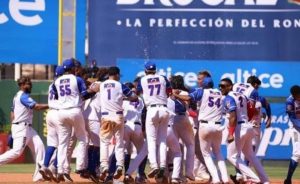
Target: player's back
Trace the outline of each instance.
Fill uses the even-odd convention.
[[[199,110],[199,114],[198,119],[200,120],[209,121],[213,121],[217,122],[221,121],[222,117],[222,108],[223,110],[222,96],[221,92],[217,89],[204,89],[203,91],[203,95],[201,100],[201,104]]]
[[[136,101],[132,102],[127,100],[123,101],[124,116],[125,120],[126,121],[137,122],[141,122],[141,117],[144,106],[144,102],[143,101],[139,96],[138,101]]]
[[[118,81],[109,79],[105,81],[100,84],[100,93],[101,109],[102,113],[105,112],[116,112],[123,111],[122,104],[123,106],[123,93],[122,84]]]
[[[58,94],[58,101],[60,109],[64,109],[81,107],[83,103],[80,92],[81,90],[79,86],[80,86],[79,82],[76,76],[72,74],[65,74],[67,75],[63,75],[56,79],[55,84],[56,89]]]
[[[171,87],[170,86],[170,84],[166,77],[160,75],[154,74],[149,74],[151,75],[147,75],[141,78],[141,80],[139,84],[142,89],[143,94],[143,98],[145,102],[146,107],[147,106],[159,104],[166,105],[168,96],[166,92],[167,88]]]
[[[251,84],[247,83],[237,83],[233,85],[233,90],[234,92],[238,92],[243,94],[249,99],[258,100],[258,93],[257,91]]]
[[[248,121],[247,108],[247,99],[245,95],[241,93],[231,91],[228,95],[232,97],[234,99],[236,106],[236,112],[237,118],[237,122],[242,122],[242,121],[246,122]]]

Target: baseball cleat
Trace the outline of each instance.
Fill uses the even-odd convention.
[[[172,178],[171,183],[172,184],[179,184],[183,182],[178,178]]]
[[[186,178],[192,181],[195,181],[195,177],[191,175],[185,175]]]
[[[62,174],[64,175],[64,178],[66,182],[73,182],[73,180],[70,176],[70,175],[66,173]]]
[[[289,180],[285,179],[284,182],[284,184],[292,184],[291,180]]]
[[[116,172],[114,174],[113,178],[115,179],[119,179],[122,175],[123,171],[123,167],[121,166],[117,166]]]
[[[65,182],[64,175],[59,173],[57,176],[57,183],[64,182]]]
[[[99,179],[97,175],[95,174],[97,173],[90,173],[89,175],[89,179],[95,183],[99,183]]]
[[[104,181],[108,173],[108,168],[107,167],[103,167],[101,170],[100,177],[99,175],[99,180]]]
[[[56,172],[55,171],[51,171],[51,170],[47,168],[45,171],[46,175],[50,177],[52,181],[57,182]]]
[[[43,166],[39,169],[39,172],[42,176],[44,180],[48,181],[52,180],[51,179],[49,176],[48,177],[46,172],[47,168]]]
[[[131,184],[135,183],[133,178],[129,175],[126,174],[123,181],[124,184]]]
[[[152,178],[157,174],[159,173],[157,172],[161,171],[157,168],[153,168],[148,174],[149,179],[150,178]]]
[[[136,176],[135,179],[135,183],[138,184],[144,184],[149,183],[148,179],[147,179],[146,175],[141,175],[143,176]]]

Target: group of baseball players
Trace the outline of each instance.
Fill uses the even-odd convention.
[[[236,176],[229,176],[234,183],[259,183],[266,184],[271,183],[255,153],[260,141],[260,129],[263,117],[262,109],[265,109],[267,129],[271,124],[271,109],[266,99],[258,95],[258,91],[261,81],[255,76],[250,76],[246,83],[234,83],[228,78],[221,79],[217,88],[213,88],[214,84],[211,75],[208,71],[202,71],[198,73],[198,88],[190,91],[185,87],[183,77],[178,75],[168,79],[156,73],[156,64],[151,61],[145,62],[145,76],[138,78],[133,82],[121,83],[120,78],[121,73],[119,67],[100,68],[95,71],[94,81],[90,77],[91,70],[83,69],[76,59],[71,58],[64,61],[62,65],[57,67],[55,71],[55,78],[49,87],[48,105],[36,103],[29,95],[32,85],[29,77],[22,77],[18,81],[20,91],[15,95],[12,111],[12,126],[13,148],[0,156],[0,165],[8,162],[19,156],[27,144],[32,150],[36,159],[36,170],[33,177],[33,181],[44,180],[58,182],[74,182],[70,175],[71,170],[70,163],[75,145],[77,145],[75,172],[84,178],[89,179],[95,183],[111,183],[123,176],[123,183],[145,183],[149,182],[148,178],[154,178],[157,183],[186,183],[190,181],[196,181],[215,184],[226,184],[230,182],[224,158],[221,152],[221,145],[223,130],[227,137],[227,159],[236,169]],[[287,101],[287,111],[293,124],[293,154],[285,184],[290,184],[299,159],[300,133],[300,86],[292,86],[291,95]],[[47,126],[47,144],[46,151],[39,136],[32,127],[32,109],[41,110],[49,108],[46,118]],[[145,175],[147,160],[149,161],[150,171]],[[137,170],[136,179],[132,176]],[[134,148],[136,152],[135,158],[133,154]],[[251,166],[256,172],[252,171]]]

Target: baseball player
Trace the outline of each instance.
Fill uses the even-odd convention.
[[[83,113],[83,115],[85,122],[88,135],[88,160],[87,167],[89,175],[91,179],[91,180],[97,183],[98,181],[97,173],[96,172],[96,168],[99,167],[100,155],[100,139],[99,134],[100,130],[101,110],[101,106],[100,95],[101,94],[97,93],[93,97],[85,101]],[[95,81],[97,82],[92,83],[90,87],[91,87],[92,89],[93,85],[98,85],[102,82],[98,81]]]
[[[142,126],[141,117],[144,106],[144,104],[143,100],[139,97],[137,102],[131,102],[127,100],[124,100],[123,104],[124,114],[125,123],[124,132],[124,139],[125,151],[126,149],[128,156],[129,154],[129,160],[132,150],[132,144],[134,145],[136,149],[138,154],[140,153],[145,143],[144,136],[142,129]],[[135,163],[130,161],[130,162],[127,169],[125,167],[126,173],[124,180],[125,183],[129,181],[133,181],[133,179],[129,173],[127,173],[128,168],[133,166],[129,166]],[[135,89],[136,90],[133,84],[129,82],[124,84],[135,93]]]
[[[100,138],[99,134],[100,132],[101,110],[101,102],[100,98],[99,89],[101,82],[102,82],[107,79],[106,78],[107,72],[107,68],[99,68],[96,75],[94,79],[92,78],[87,79],[86,83],[90,87],[88,88],[96,93],[92,98],[91,98],[85,101],[84,107],[83,114],[85,120],[88,137],[89,141],[88,142],[88,161],[87,166],[88,172],[86,176],[88,176],[92,181],[96,183],[98,182],[98,178],[100,163]],[[93,68],[94,72],[96,71],[96,68]],[[86,72],[82,72],[83,76]],[[97,79],[97,81],[92,82],[94,81],[93,80]]]
[[[90,97],[89,92],[86,88],[85,84],[82,78],[75,76],[75,64],[72,59],[68,59],[63,62],[63,66],[65,71],[64,75],[61,76],[56,79],[53,87],[53,91],[57,93],[59,106],[58,117],[59,118],[58,133],[59,142],[58,149],[58,173],[57,177],[58,181],[73,181],[70,176],[70,164],[67,158],[67,149],[70,142],[71,133],[73,127],[76,136],[78,140],[78,149],[81,154],[77,154],[76,166],[76,170],[82,171],[86,170],[87,150],[87,133],[85,128],[85,124],[82,113],[81,108],[83,103],[82,99]]]
[[[193,133],[193,127],[190,122],[187,114],[188,102],[185,102],[178,99],[177,99],[173,102],[175,102],[175,115],[172,124],[173,130],[178,140],[181,139],[182,141],[185,145],[187,149],[187,152],[185,166],[185,177],[189,179],[194,181],[195,179],[193,171],[194,169],[195,146],[195,141]],[[173,89],[181,90],[180,91],[180,95],[188,94],[186,89],[184,85],[184,81],[182,76],[178,75],[179,76],[173,76],[171,79],[171,85]],[[176,93],[174,96],[176,97]]]
[[[221,80],[219,87],[222,93],[225,97],[224,101],[224,108],[226,112],[229,121],[228,126],[228,136],[227,140],[228,144],[227,149],[227,157],[230,162],[246,176],[248,177],[251,182],[261,182],[265,184],[269,183],[268,179],[261,164],[256,157],[253,151],[252,146],[252,140],[254,136],[253,128],[251,123],[248,123],[247,106],[247,98],[242,94],[237,92],[233,92],[232,89],[233,84],[231,80],[227,78]],[[245,155],[246,159],[250,161],[261,178],[258,178],[256,174],[242,161],[241,156],[241,152]]]
[[[270,127],[271,123],[271,110],[265,99],[261,97],[259,97],[258,93],[258,89],[261,84],[261,82],[258,77],[254,76],[250,76],[247,80],[247,83],[240,83],[234,84],[233,88],[233,92],[234,91],[241,93],[247,97],[247,107],[248,119],[250,123],[252,123],[254,134],[255,135],[253,139],[252,144],[255,144],[254,149],[255,154],[256,152],[255,148],[256,149],[258,148],[260,141],[260,134],[261,114],[262,102],[267,113],[266,128]],[[243,177],[241,173],[237,168],[236,170],[237,174],[236,175],[236,180],[238,181],[243,179]],[[263,176],[258,176],[261,178],[267,178],[266,173],[262,172]],[[245,161],[245,157],[242,153],[241,158]],[[250,162],[246,161],[247,165]],[[231,176],[232,178],[235,176]]]
[[[158,178],[162,178],[166,167],[166,150],[167,152],[166,143],[167,131],[168,125],[169,113],[167,107],[167,102],[168,94],[171,93],[171,87],[169,82],[166,77],[156,74],[156,65],[153,61],[149,61],[145,63],[145,76],[141,78],[137,88],[138,93],[142,93],[145,104],[147,108],[146,123],[146,133],[148,148],[148,157],[150,164],[151,171],[147,174],[150,179],[157,175]]]
[[[124,126],[123,107],[122,109],[124,95],[128,100],[132,101],[136,101],[137,97],[128,87],[124,85],[119,82],[120,78],[120,69],[116,66],[108,68],[108,79],[100,84],[101,113],[100,143],[101,150],[100,151],[101,173],[99,178],[103,181],[108,173],[109,152],[108,148],[111,140],[114,135],[116,141],[115,150],[117,163],[117,167],[116,171],[114,175],[114,179],[117,179],[121,177],[123,171],[124,157],[124,144],[123,140],[124,132]]]
[[[52,171],[48,168],[52,157],[54,153],[58,146],[58,133],[57,135],[58,130],[57,125],[59,124],[58,115],[58,109],[59,109],[57,101],[55,98],[55,94],[52,90],[52,86],[55,83],[51,83],[49,87],[48,96],[48,103],[49,109],[46,116],[47,130],[47,144],[46,153],[44,161],[44,163],[39,170],[40,173],[46,181],[51,179],[56,182],[56,172],[50,172]],[[59,76],[63,75],[64,71],[64,70],[63,66],[57,66],[55,72],[55,78],[59,77]],[[57,170],[57,160],[55,157],[54,169],[52,170]]]
[[[298,163],[300,160],[300,86],[296,85],[295,85],[290,88],[290,90],[291,96],[288,97],[286,101],[286,111],[292,124],[290,131],[291,131],[292,139],[293,150],[289,165],[288,171],[285,181],[284,179],[284,184],[292,184],[292,177],[294,172],[297,167]]]
[[[12,109],[11,112],[11,118],[12,124],[11,129],[13,141],[13,148],[6,152],[0,155],[0,165],[10,162],[19,157],[23,152],[27,144],[31,150],[31,151],[34,156],[36,164],[36,168],[33,177],[33,181],[35,182],[43,179],[38,170],[38,165],[41,165],[43,161],[45,153],[44,145],[41,139],[37,133],[32,127],[33,110],[43,110],[48,108],[48,104],[39,104],[30,97],[32,87],[31,78],[23,76],[17,80],[18,86],[19,86],[19,90],[15,96],[14,96]]]
[[[169,177],[171,177],[171,183],[174,184],[181,183],[182,181],[180,177],[182,158],[182,153],[179,141],[175,134],[173,127],[175,113],[176,111],[175,97],[171,96],[168,99],[167,108],[171,111],[168,124],[167,137],[167,146],[169,149],[167,153],[168,161],[168,165]]]
[[[194,171],[195,179],[198,181],[205,182],[209,180],[210,179],[210,175],[208,174],[204,159],[200,148],[199,135],[199,131],[198,113],[194,113],[190,108],[189,113],[189,115],[193,117],[191,118],[190,119],[190,120],[194,127],[195,147],[195,156],[196,156],[194,160]],[[204,79],[207,77],[211,77],[211,73],[206,70],[204,70],[199,72],[197,77],[198,87],[201,88],[206,85]],[[200,108],[201,102],[199,102],[196,104],[197,108],[193,108],[196,110]]]
[[[222,183],[228,183],[229,181],[227,171],[223,157],[221,153],[220,147],[222,139],[222,127],[221,123],[222,119],[222,113],[223,107],[221,99],[222,99],[222,93],[217,89],[212,89],[213,85],[213,81],[209,76],[204,79],[205,84],[203,85],[203,89],[199,88],[193,92],[188,95],[177,95],[175,92],[174,96],[182,100],[190,101],[188,100],[197,101],[201,101],[198,118],[200,123],[199,132],[199,137],[201,149],[205,162],[210,173],[212,177],[212,183],[216,184],[221,182],[220,177],[219,179],[218,171],[215,165],[211,156],[212,152],[215,156],[222,176]]]

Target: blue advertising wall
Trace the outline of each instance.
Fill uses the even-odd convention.
[[[0,63],[12,63],[16,62],[20,63],[43,64],[57,64],[58,62],[59,16],[59,2],[62,0],[21,0],[17,1],[1,0],[0,5]],[[83,60],[85,59],[84,53],[85,25],[86,4],[86,0],[76,0],[77,11],[79,12],[76,16],[78,21],[76,27],[76,58]]]
[[[299,48],[300,44],[299,30],[300,28],[300,6],[290,0],[243,0],[239,1],[225,0],[166,0],[162,1],[144,0],[128,0],[106,1],[90,0],[89,15],[89,59],[96,59],[99,65],[111,65],[115,63],[118,58],[168,59],[203,60],[203,59],[214,60],[230,60],[247,61],[251,60],[266,61],[300,61],[300,56]]]
[[[197,86],[197,73],[202,70],[208,70],[212,75],[216,87],[220,79],[228,77],[234,82],[245,82],[250,75],[255,75],[259,77],[262,82],[260,91],[259,92],[262,96],[275,97],[285,97],[289,95],[289,88],[295,84],[299,84],[300,70],[300,62],[280,61],[273,62],[259,61],[223,61],[215,60],[211,61],[207,60],[163,60],[153,59],[152,61],[157,64],[157,72],[162,75],[169,77],[172,75],[182,75],[187,86],[192,88]],[[118,59],[116,64],[120,67],[122,74],[122,81],[133,81],[138,76],[144,75],[144,59]]]
[[[299,35],[300,27],[300,6],[292,0],[244,0],[240,1],[228,0],[130,0],[103,1],[89,0],[89,60],[96,59],[98,66],[105,66],[116,65],[120,67],[122,75],[121,82],[133,81],[137,76],[143,75],[144,63],[150,60],[156,62],[159,74],[168,76],[173,75],[182,75],[187,86],[192,88],[197,86],[197,73],[202,70],[209,70],[212,74],[216,86],[221,78],[228,77],[235,82],[245,82],[248,76],[256,75],[263,81],[259,92],[262,96],[280,98],[289,96],[289,88],[295,84],[299,84],[300,72],[300,39]],[[292,151],[288,126],[288,119],[285,113],[284,103],[272,104],[272,127],[262,131],[262,143],[257,154],[265,159],[289,159]],[[225,153],[225,145],[222,152]]]

